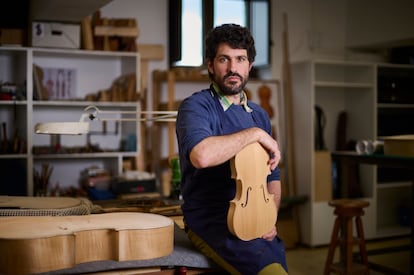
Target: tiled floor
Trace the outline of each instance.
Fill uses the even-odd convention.
[[[312,248],[304,247],[298,247],[300,248],[288,249],[286,254],[290,275],[319,275],[323,274],[324,267],[327,254],[327,247]],[[409,250],[398,252],[396,252],[378,255],[369,255],[367,259],[371,262],[384,265],[384,266],[391,267],[405,274],[409,274]],[[367,242],[367,250],[370,251],[370,250],[383,248],[402,245],[408,245],[411,241],[407,238],[399,238],[397,239],[392,239],[377,241],[371,241]],[[370,275],[387,274],[392,274],[390,273],[382,273],[371,270]],[[339,254],[338,250],[335,254],[336,258]]]

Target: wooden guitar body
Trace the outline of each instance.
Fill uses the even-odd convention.
[[[269,155],[263,147],[258,143],[254,143],[247,146],[234,157],[231,161],[232,177],[236,182],[236,194],[234,199],[230,202],[230,206],[227,218],[228,228],[233,234],[242,240],[246,241],[261,237],[268,232],[275,226],[277,217],[277,209],[272,195],[268,193],[267,184],[267,177],[270,172],[268,163]]]
[[[165,256],[171,253],[173,249],[174,227],[171,219],[157,214],[123,212],[119,213],[113,213],[73,216],[42,216],[0,217],[0,273],[13,275],[45,272],[73,267],[78,264],[92,261],[105,260],[121,261],[150,259]]]

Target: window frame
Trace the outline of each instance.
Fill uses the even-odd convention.
[[[185,67],[193,68],[198,66],[187,66],[176,64],[180,60],[182,55],[181,48],[182,30],[181,26],[182,16],[182,0],[169,0],[169,58],[168,62],[170,67],[180,68]],[[262,64],[253,63],[255,68],[261,68],[265,69],[271,67],[271,47],[272,43],[271,38],[271,21],[270,17],[271,11],[271,0],[239,0],[246,2],[248,11],[246,16],[247,22],[247,27],[252,31],[252,35],[255,36],[253,22],[254,19],[252,15],[252,4],[260,2],[265,2],[267,5],[267,24],[268,38],[264,45],[266,52],[265,62]],[[202,6],[202,63],[200,66],[205,66],[204,53],[204,40],[207,33],[214,25],[214,0],[202,0]],[[257,45],[259,40],[255,40],[257,50]]]

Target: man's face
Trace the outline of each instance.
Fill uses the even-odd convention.
[[[223,43],[218,46],[216,57],[212,60],[208,60],[207,64],[209,72],[213,75],[213,79],[220,88],[224,95],[232,95],[240,93],[244,88],[248,80],[249,74],[252,64],[249,63],[246,49],[233,49],[227,43]]]

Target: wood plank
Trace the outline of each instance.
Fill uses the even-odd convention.
[[[168,84],[167,82],[168,88],[168,110],[173,110],[174,105],[175,91],[175,76],[173,71],[169,71],[168,74]],[[175,122],[168,122],[168,151],[169,157],[174,155],[177,154],[175,147],[175,137],[176,139],[175,130]]]
[[[92,20],[91,16],[88,16],[84,18],[81,23],[82,37],[83,48],[87,50],[94,50],[94,43],[92,27]]]
[[[138,51],[140,54],[142,60],[163,60],[164,58],[164,46],[160,44],[138,44]]]
[[[139,32],[137,27],[128,27],[108,26],[95,26],[94,33],[95,36],[111,36],[132,37],[137,37]]]

